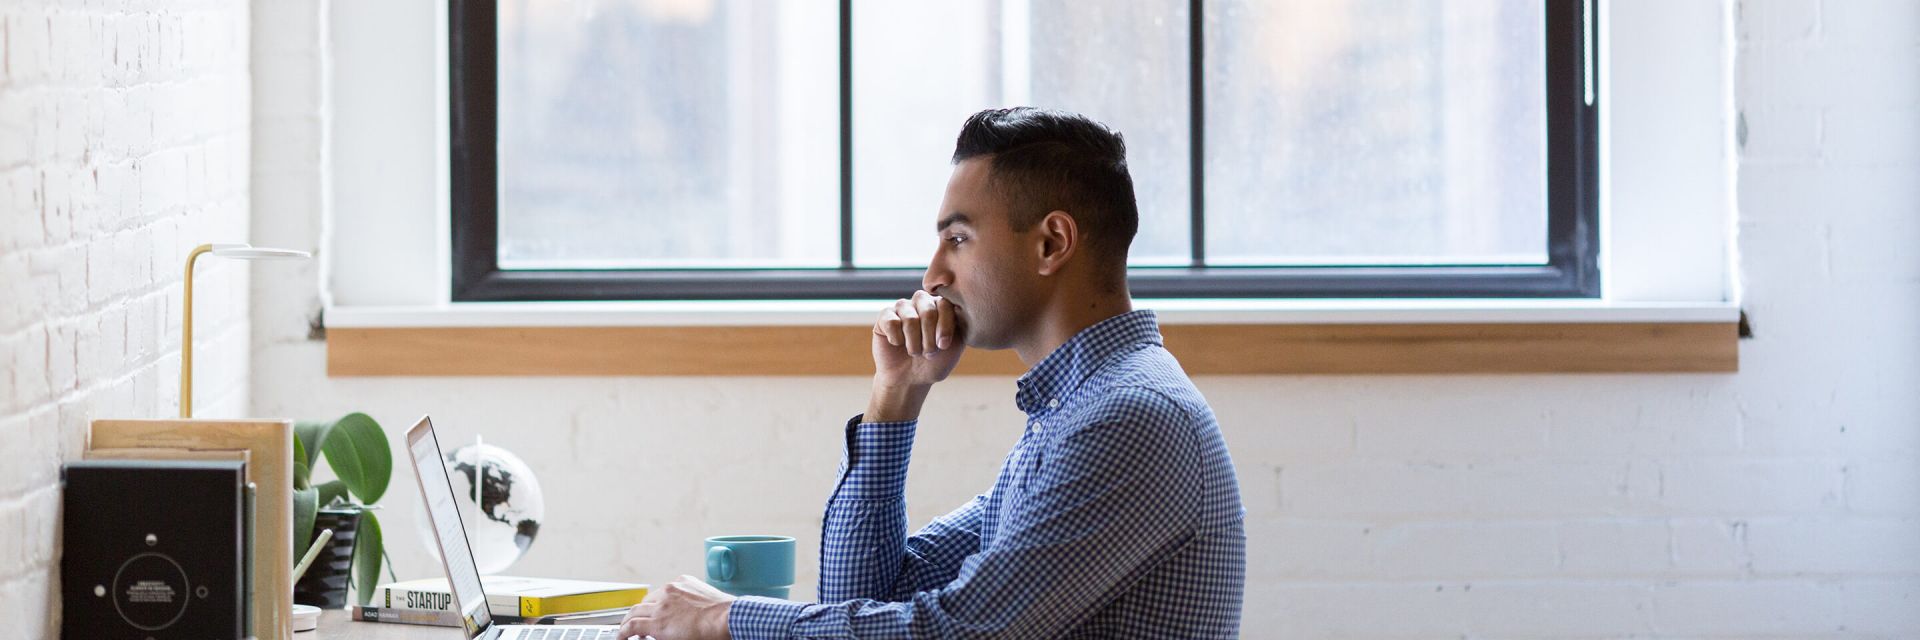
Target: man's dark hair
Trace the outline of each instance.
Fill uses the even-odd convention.
[[[958,137],[952,163],[990,155],[989,180],[1009,206],[1011,224],[1016,231],[1028,230],[1050,211],[1063,210],[1073,216],[1095,254],[1117,269],[1115,275],[1124,277],[1125,257],[1140,222],[1122,136],[1104,125],[1078,114],[1028,107],[983,110],[969,117]]]

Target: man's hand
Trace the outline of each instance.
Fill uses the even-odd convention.
[[[965,350],[960,318],[951,302],[923,291],[916,291],[912,298],[898,300],[882,311],[873,328],[872,351],[876,368],[872,399],[865,419],[870,422],[916,420],[927,390],[950,375]]]
[[[642,602],[632,607],[619,628],[618,638],[651,637],[660,640],[704,639],[729,640],[728,616],[734,596],[724,593],[693,576],[683,575],[661,588],[650,592]]]

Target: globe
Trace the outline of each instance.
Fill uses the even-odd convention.
[[[477,441],[445,453],[444,462],[477,569],[483,575],[494,575],[506,570],[524,554],[537,535],[544,517],[544,499],[538,481],[529,467],[519,457],[499,447]],[[422,520],[419,531],[427,547],[437,557],[438,547],[430,526]]]

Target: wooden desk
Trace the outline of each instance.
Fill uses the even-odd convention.
[[[317,630],[310,632],[299,632],[294,635],[295,640],[465,640],[464,634],[458,628],[388,623],[356,622],[352,620],[350,610],[323,610]]]

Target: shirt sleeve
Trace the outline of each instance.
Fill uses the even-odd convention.
[[[1048,439],[1034,463],[1023,501],[1008,506],[995,545],[966,557],[954,580],[895,602],[868,596],[813,605],[760,598],[741,598],[734,603],[729,622],[736,638],[1053,637],[1063,634],[1122,593],[1144,573],[1189,542],[1200,493],[1198,451],[1183,411],[1157,392],[1121,388],[1094,407],[1080,425]]]
[[[839,482],[827,505],[823,523],[819,596],[823,603],[855,599],[899,600],[917,591],[945,584],[956,576],[962,560],[979,549],[979,497],[937,519],[911,537],[906,536],[905,482],[916,422],[860,423],[858,416],[848,424],[845,451]]]

